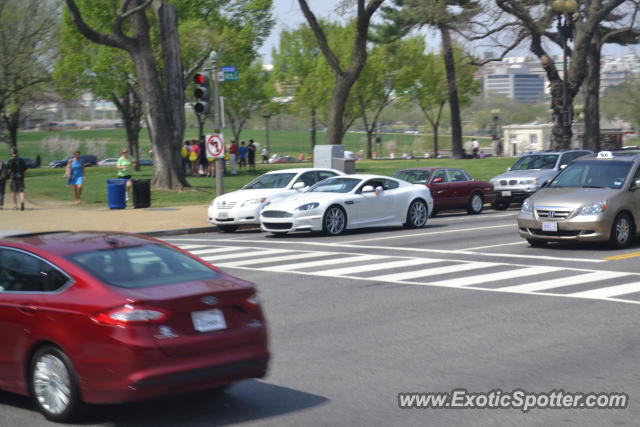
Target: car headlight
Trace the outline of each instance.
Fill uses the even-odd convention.
[[[581,208],[579,212],[579,215],[591,215],[598,214],[604,212],[605,212],[608,207],[607,202],[605,201],[602,201],[587,205],[586,205]]]
[[[247,200],[242,203],[241,207],[247,206],[256,205],[263,203],[267,198],[265,197],[260,198]]]
[[[528,198],[529,199],[525,199],[521,206],[521,211],[522,213],[531,214],[533,213],[533,205],[530,199]]]
[[[538,179],[536,178],[532,178],[534,179],[522,179],[520,182],[521,184],[526,185],[537,185],[538,183]]]
[[[319,203],[315,202],[311,202],[313,203],[308,203],[297,207],[295,210],[298,211],[306,211],[314,209],[318,207],[319,205]]]

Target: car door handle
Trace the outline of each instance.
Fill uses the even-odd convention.
[[[22,312],[28,314],[32,314],[39,310],[38,309],[36,306],[29,304],[28,305],[24,305],[17,308]]]
[[[352,200],[348,200],[350,201],[345,201],[345,204],[350,205],[352,205],[356,202]]]
[[[445,192],[444,190],[440,190],[435,192],[438,194],[441,194]]]

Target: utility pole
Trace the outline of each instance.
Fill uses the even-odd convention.
[[[210,74],[210,81],[213,81],[214,126],[214,134],[221,134],[221,114],[220,110],[218,86],[217,71],[217,55],[216,51],[212,51],[209,58],[211,63]],[[218,197],[224,194],[224,186],[223,181],[224,169],[224,164],[225,160],[223,155],[223,157],[215,159],[216,193]]]

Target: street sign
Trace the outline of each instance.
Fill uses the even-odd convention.
[[[217,77],[218,81],[237,81],[239,78],[239,73],[236,71],[220,71],[217,73]]]
[[[223,137],[222,133],[218,134],[207,134],[205,148],[206,146],[206,155],[208,159],[224,158],[224,146]]]
[[[236,66],[221,66],[220,69],[221,72],[237,72],[237,70]]]

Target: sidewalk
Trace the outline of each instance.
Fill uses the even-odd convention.
[[[199,231],[211,231],[215,229],[207,220],[207,205],[154,208],[134,209],[129,206],[125,209],[108,209],[106,205],[102,206],[88,204],[80,206],[60,201],[27,200],[24,211],[14,210],[13,202],[5,197],[5,203],[4,210],[0,210],[0,235],[21,232],[35,232],[65,230],[78,231],[90,230],[107,231],[120,231],[152,234],[157,235],[168,235],[172,232],[191,233]]]

